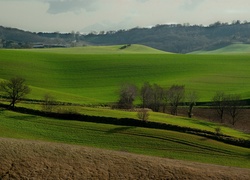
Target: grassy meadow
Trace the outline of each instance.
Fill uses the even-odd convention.
[[[34,99],[42,99],[43,95],[47,92],[54,96],[60,101],[73,102],[83,104],[97,104],[113,102],[117,100],[117,92],[122,83],[133,83],[139,86],[145,82],[156,83],[164,87],[168,87],[174,84],[184,84],[187,91],[196,90],[200,97],[200,101],[210,101],[216,91],[221,90],[230,93],[234,93],[241,94],[242,98],[250,98],[250,86],[249,55],[184,55],[163,53],[158,51],[148,51],[148,48],[133,45],[123,51],[128,53],[116,53],[120,51],[119,46],[103,47],[99,47],[59,49],[42,49],[20,50],[0,50],[0,79],[7,79],[15,75],[24,77],[32,88],[32,92],[28,97]],[[136,53],[131,53],[135,49],[141,49]],[[105,53],[105,48],[107,48],[107,53]],[[142,52],[148,52],[147,54]]]
[[[49,49],[38,49],[37,52],[49,52],[63,54],[171,54],[164,51],[159,50],[146,46],[134,44],[132,45],[125,45],[105,46],[87,46],[71,48],[59,48],[53,49],[55,48]]]
[[[236,44],[232,44],[225,47],[213,50],[201,51],[197,51],[190,53],[193,54],[250,54],[250,45],[248,44],[234,43]]]
[[[82,145],[92,147],[101,148],[147,155],[192,161],[207,163],[241,167],[250,168],[249,159],[250,150],[248,149],[229,145],[197,136],[185,134],[177,132],[163,130],[149,129],[136,127],[120,126],[72,121],[60,121],[53,119],[16,113],[5,110],[1,110],[0,131],[1,137],[6,137],[10,138],[48,141]]]
[[[25,78],[32,91],[26,98],[40,100],[48,93],[55,97],[57,101],[77,103],[77,106],[68,107],[79,113],[94,116],[102,116],[120,118],[136,118],[136,112],[130,112],[100,108],[94,108],[86,105],[100,105],[117,101],[118,97],[117,93],[122,83],[133,83],[140,87],[144,82],[156,83],[164,87],[169,87],[174,84],[185,85],[186,91],[194,90],[198,92],[200,101],[210,101],[215,92],[219,90],[229,93],[235,93],[240,94],[242,98],[246,99],[250,98],[250,80],[249,61],[250,55],[245,54],[235,55],[206,55],[192,54],[184,55],[167,53],[143,46],[133,45],[121,50],[121,46],[89,47],[84,47],[61,49],[50,49],[0,50],[0,80],[8,79],[14,76],[20,76]],[[31,115],[17,113],[5,110],[0,110],[0,137],[39,140],[68,143],[135,153],[215,164],[250,168],[249,160],[250,150],[246,148],[237,147],[197,136],[171,131],[134,127],[71,121],[64,121]],[[245,139],[249,139],[250,135],[215,123],[194,119],[171,116],[166,114],[150,112],[149,121],[159,122],[211,131],[214,132],[216,127],[220,127],[223,134]],[[17,105],[41,110],[40,104],[20,104]]]
[[[184,127],[188,127],[203,130],[213,132],[215,132],[215,128],[220,128],[222,133],[225,135],[231,136],[237,138],[246,139],[250,139],[250,134],[245,133],[241,131],[225,126],[219,123],[202,120],[201,119],[189,118],[179,116],[175,116],[168,114],[161,113],[150,111],[148,120],[152,122],[156,122],[163,123],[180,126]],[[54,108],[54,112],[60,111],[65,112],[73,112],[90,116],[99,117],[108,117],[122,119],[120,118],[125,118],[138,119],[137,112],[133,111],[123,111],[121,110],[102,107],[95,107],[77,106],[79,105],[73,106],[68,106],[62,105],[64,106],[58,106]],[[19,103],[18,106],[26,108],[31,109],[41,110],[42,108],[40,104],[33,104]]]

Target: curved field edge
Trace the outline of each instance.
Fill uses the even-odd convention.
[[[250,134],[224,125],[219,123],[212,122],[200,119],[182,117],[180,116],[175,116],[163,113],[159,113],[151,111],[149,113],[149,117],[148,121],[155,123],[161,123],[170,125],[177,126],[184,128],[188,128],[215,133],[215,128],[220,128],[221,135],[225,135],[238,139],[250,140]],[[133,119],[138,120],[138,116],[136,110],[132,111],[127,111],[102,107],[90,107],[75,105],[63,105],[61,106],[59,105],[55,107],[54,112],[60,111],[68,113],[67,112],[84,116],[96,117],[96,118],[100,117],[106,119],[104,118],[126,119]],[[39,113],[42,109],[41,104],[33,104],[20,103],[17,107],[25,109],[20,112],[26,112],[30,110],[35,110],[34,114]]]
[[[49,52],[63,54],[166,54],[164,53],[172,54],[174,53],[171,53],[152,48],[144,45],[134,44],[124,44],[124,45],[104,46],[87,46],[71,48],[58,48],[32,49],[24,50],[22,51],[33,52]]]
[[[27,84],[32,87],[32,93],[27,97],[33,99],[42,99],[44,94],[48,92],[60,101],[84,104],[105,104],[117,101],[118,97],[117,93],[122,83],[133,83],[140,87],[145,81],[158,84],[163,87],[167,88],[174,84],[185,85],[187,92],[195,90],[199,95],[201,101],[210,101],[217,90],[228,92],[228,94],[234,93],[240,94],[244,100],[250,98],[250,86],[249,55],[189,55],[167,54],[133,54],[129,53],[125,54],[79,54],[58,52],[52,48],[49,52],[41,52],[38,50],[0,50],[0,79],[8,79],[14,76],[22,76],[27,80]],[[74,49],[77,53],[80,50]]]
[[[38,140],[75,144],[106,149],[110,149],[118,151],[123,151],[140,154],[186,160],[191,161],[200,162],[230,166],[243,167],[250,168],[249,159],[250,149],[229,145],[209,139],[198,136],[177,132],[166,130],[151,129],[139,127],[123,126],[97,123],[93,123],[73,121],[65,121],[42,117],[32,115],[28,115],[7,111],[1,111],[0,130],[0,136],[2,137]]]
[[[245,169],[228,167],[181,161],[147,156],[137,155],[129,153],[97,149],[86,147],[56,143],[49,143],[45,142],[21,140],[0,138],[0,159],[1,163],[0,170],[0,179],[8,179],[12,178],[19,179],[33,178],[38,179],[117,179],[197,179],[250,179],[250,169]]]

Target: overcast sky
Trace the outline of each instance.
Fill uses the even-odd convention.
[[[56,32],[54,31],[67,32],[76,31],[85,32],[107,30],[129,29],[135,27],[149,27],[158,24],[162,24],[177,23],[182,24],[184,23],[208,25],[217,21],[226,22],[232,22],[233,20],[250,21],[250,0],[0,0],[0,25],[8,27],[13,27],[35,32]]]

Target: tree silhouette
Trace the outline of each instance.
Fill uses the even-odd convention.
[[[11,108],[14,108],[16,103],[27,94],[30,93],[31,90],[30,89],[26,84],[25,86],[25,79],[21,77],[14,77],[7,81],[3,81],[0,83],[0,87],[1,91],[3,91],[6,98],[10,99],[11,102],[10,105]]]

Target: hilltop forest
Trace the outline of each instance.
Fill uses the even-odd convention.
[[[111,31],[105,32],[106,31],[96,32],[94,31],[88,34],[82,34],[78,32],[62,33],[59,32],[47,33],[42,32],[34,33],[12,28],[8,28],[0,26],[0,47],[5,48],[9,48],[56,47],[81,46],[84,45],[106,45],[129,44],[140,44],[166,51],[176,53],[187,53],[200,50],[211,50],[221,48],[234,43],[239,43],[250,44],[250,22],[241,22],[238,20],[231,23],[226,23],[216,22],[207,26],[199,25],[181,24],[157,25],[150,28],[146,28],[136,27],[132,29],[126,30]]]

